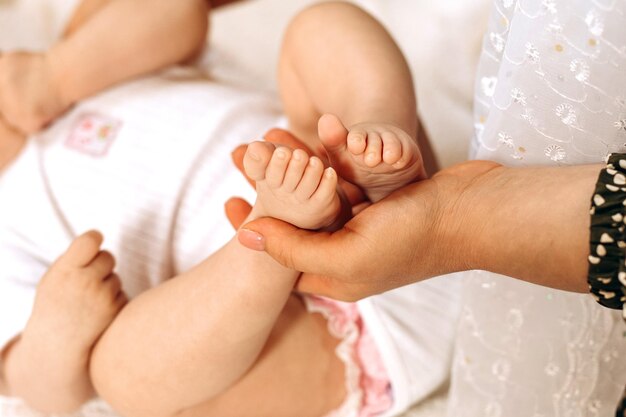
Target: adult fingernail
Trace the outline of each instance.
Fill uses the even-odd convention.
[[[258,251],[265,251],[265,237],[258,233],[251,230],[245,229],[241,229],[238,234],[238,238],[241,244],[250,249]]]

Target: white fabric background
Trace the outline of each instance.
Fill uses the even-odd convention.
[[[511,166],[542,165],[554,166],[602,163],[609,152],[626,152],[626,0],[496,0],[477,77],[473,158],[493,160]],[[545,288],[485,272],[468,272],[465,284],[465,303],[459,328],[449,416],[486,417],[593,417],[613,416],[626,382],[626,341],[621,313],[600,307],[588,294],[573,294]],[[550,262],[550,254],[546,253],[545,262]]]

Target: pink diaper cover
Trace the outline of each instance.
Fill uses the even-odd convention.
[[[326,417],[375,417],[390,409],[393,403],[390,380],[377,347],[364,324],[356,304],[340,302],[321,297],[307,295],[303,297],[309,312],[322,314],[328,321],[328,327],[331,335],[341,340],[336,350],[337,356],[345,363],[347,397],[341,407],[327,415]]]

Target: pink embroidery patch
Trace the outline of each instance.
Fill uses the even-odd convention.
[[[101,157],[105,156],[117,135],[122,125],[122,122],[111,117],[92,113],[88,113],[80,115],[65,144],[68,147],[89,155],[96,157]]]

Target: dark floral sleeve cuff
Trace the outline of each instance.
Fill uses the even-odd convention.
[[[626,154],[612,154],[609,158],[607,167],[601,171],[592,200],[591,211],[590,246],[588,281],[591,293],[598,302],[608,308],[624,310],[626,299],[626,267],[625,262],[626,248],[625,219],[626,205]]]

